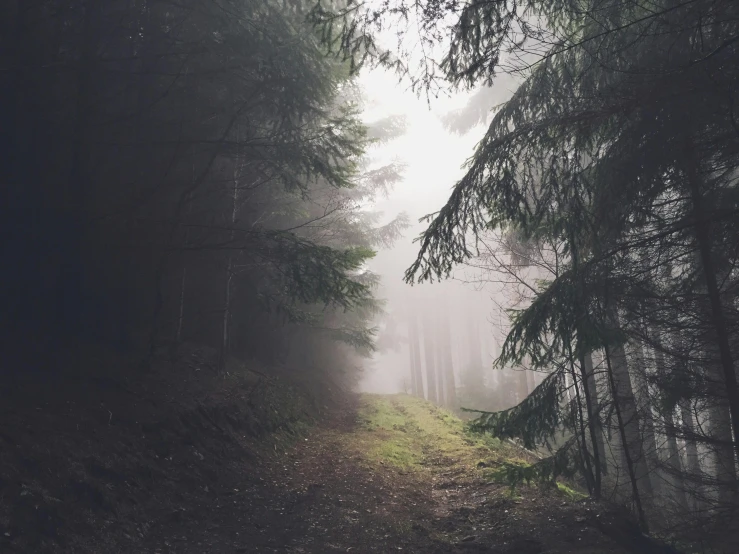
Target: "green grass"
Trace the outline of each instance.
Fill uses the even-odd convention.
[[[405,408],[406,402],[399,403],[391,397],[383,396],[362,396],[359,414],[359,422],[365,433],[355,434],[356,440],[362,442],[367,460],[372,463],[387,463],[406,470],[414,469],[420,467],[422,460],[421,444],[423,440],[423,433],[412,418],[409,418]]]
[[[406,395],[362,395],[358,417],[361,432],[353,434],[351,441],[356,442],[357,450],[362,451],[367,461],[372,464],[387,464],[409,471],[424,471],[437,460],[443,459],[455,464],[461,464],[467,469],[476,471],[478,462],[499,458],[503,450],[499,440],[468,432],[466,424],[451,412],[414,397]]]
[[[573,501],[578,501],[587,498],[587,495],[580,492],[572,488],[561,482],[557,482],[557,488],[568,500]]]
[[[375,450],[375,454],[380,460],[388,462],[396,466],[404,469],[408,469],[418,465],[420,461],[410,441],[406,440],[391,440],[382,441]]]

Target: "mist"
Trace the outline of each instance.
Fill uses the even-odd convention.
[[[732,0],[577,1],[297,0],[9,0],[0,4],[0,551],[19,553],[300,553],[593,552],[736,553],[739,549],[739,199],[739,2]]]
[[[500,283],[490,283],[490,277],[473,264],[456,268],[449,279],[432,283],[410,284],[405,281],[405,273],[418,256],[417,238],[427,226],[421,219],[439,210],[447,200],[454,185],[464,174],[465,165],[485,131],[485,124],[494,112],[494,107],[507,99],[515,89],[515,78],[504,78],[494,86],[472,91],[443,90],[434,97],[413,90],[388,71],[378,69],[361,73],[359,80],[365,99],[364,121],[370,122],[396,116],[404,119],[404,134],[372,149],[371,156],[381,162],[396,162],[403,165],[402,181],[375,203],[375,208],[389,217],[399,213],[407,213],[411,225],[391,248],[381,249],[367,266],[382,278],[378,295],[384,302],[385,315],[379,321],[380,348],[363,365],[363,374],[358,386],[360,391],[374,393],[411,393],[412,383],[410,326],[415,319],[422,325],[420,351],[425,352],[424,341],[433,343],[432,355],[447,356],[436,352],[439,328],[449,335],[449,362],[455,383],[462,385],[470,371],[479,373],[474,379],[480,380],[503,398],[501,408],[514,405],[520,394],[517,384],[508,384],[516,373],[492,368],[508,325],[506,309],[513,307]],[[490,404],[474,406],[473,398],[466,398],[467,407],[490,408]],[[428,381],[423,388],[428,395]]]

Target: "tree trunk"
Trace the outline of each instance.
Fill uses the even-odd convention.
[[[438,397],[436,385],[437,381],[435,361],[434,330],[433,324],[428,317],[424,317],[423,322],[423,337],[425,357],[426,376],[426,380],[428,392],[427,400],[438,404]]]
[[[600,470],[603,474],[607,474],[607,469],[603,431],[598,398],[597,386],[593,361],[592,352],[585,355],[583,360],[587,394],[590,400],[589,417],[592,424],[592,431],[595,443],[593,452],[597,453],[600,465]]]
[[[633,499],[636,507],[640,525],[645,531],[648,527],[639,485],[639,473],[647,470],[642,457],[633,458],[630,447],[634,432],[634,417],[636,412],[629,384],[627,392],[624,377],[628,380],[628,372],[625,366],[625,355],[622,348],[618,347],[621,351],[615,354],[613,361],[609,351],[609,347],[605,346],[605,355],[613,399],[621,440],[622,450],[631,484]],[[631,396],[631,406],[627,405],[625,412],[620,402],[623,396],[627,400]],[[637,426],[636,437],[640,449],[640,439]],[[637,469],[637,462],[641,459],[643,467]],[[618,371],[619,378],[615,377]],[[632,417],[628,417],[630,412]]]
[[[418,335],[418,319],[415,313],[411,307],[411,311],[409,318],[411,342],[410,347],[412,352],[414,363],[413,370],[414,380],[416,384],[416,394],[421,398],[427,398],[423,388],[423,365],[421,361],[421,347]]]
[[[687,513],[689,509],[686,492],[685,476],[681,465],[680,454],[677,441],[677,431],[674,420],[674,406],[668,406],[664,411],[665,431],[667,446],[667,457],[666,462],[669,469],[669,480],[672,486],[671,496],[676,503],[681,513]],[[663,346],[659,333],[650,333],[654,346],[655,366],[658,377],[667,376],[667,370],[665,366],[664,355],[662,351]]]
[[[711,227],[710,214],[706,213],[699,175],[699,168],[694,146],[690,140],[686,145],[686,172],[692,200],[695,223],[695,232],[702,264],[703,276],[706,285],[710,306],[712,323],[717,341],[718,350],[720,355],[720,366],[723,382],[719,384],[725,389],[733,431],[733,447],[739,453],[739,388],[736,377],[729,339],[729,331],[721,299],[714,266],[711,239]]]
[[[587,424],[589,436],[592,448],[592,455],[593,461],[592,465],[593,483],[593,493],[596,499],[600,498],[602,490],[602,478],[605,456],[604,457],[602,430],[600,425],[597,404],[597,395],[593,373],[593,367],[591,354],[580,354],[580,371],[581,383],[583,383],[582,394],[585,399],[585,405],[587,416]],[[586,445],[585,438],[582,439]],[[587,454],[587,448],[584,449]]]
[[[696,442],[694,438],[695,434],[695,423],[690,401],[684,400],[679,403],[681,418],[686,445],[686,465],[688,472],[695,476],[699,476],[701,472],[699,455]]]
[[[666,462],[670,471],[670,481],[672,485],[672,489],[670,495],[676,503],[681,513],[686,514],[689,509],[687,500],[685,480],[681,465],[680,458],[675,429],[673,410],[666,410],[664,414],[668,453]]]
[[[586,421],[585,413],[583,411],[583,401],[576,373],[574,353],[571,347],[568,346],[570,369],[575,397],[575,404],[577,408],[577,412],[573,414],[576,420],[574,427],[576,436],[579,428],[579,439],[578,443],[583,457],[585,468],[585,473],[589,494],[596,499],[600,499],[600,470],[594,471],[593,463],[597,455],[591,455],[588,446],[586,427],[586,423],[590,433],[592,442],[594,442],[592,432],[592,425],[590,421]],[[590,402],[586,397],[586,408],[588,413],[590,410]],[[584,367],[581,367],[581,371],[584,371]]]
[[[440,349],[438,358],[444,384],[445,393],[444,398],[446,407],[452,409],[456,408],[456,386],[452,356],[451,343],[451,336],[448,313],[446,304],[442,303],[443,312],[440,315],[438,323],[439,329],[439,345]]]
[[[431,321],[435,331],[434,340],[434,349],[436,364],[437,390],[438,402],[440,406],[446,406],[449,394],[446,388],[446,382],[445,378],[446,368],[446,362],[444,350],[444,345],[443,332],[441,326],[441,315],[437,305],[436,309],[432,310],[428,316]]]
[[[483,370],[482,350],[479,332],[479,325],[473,314],[467,321],[468,335],[468,356],[470,369],[474,369],[474,371],[482,374]]]
[[[716,485],[716,496],[720,509],[726,509],[733,504],[737,488],[737,479],[732,434],[730,411],[726,396],[726,391],[715,341],[709,340],[707,344],[708,348],[706,352],[705,369],[707,401],[707,413],[709,424],[707,432],[711,440],[709,447],[711,451],[711,459]]]
[[[418,331],[418,324],[416,314],[411,308],[408,318],[409,334],[409,347],[411,379],[413,394],[421,398],[425,398],[422,374],[422,369]]]
[[[612,389],[624,454],[628,467],[634,497],[641,525],[647,526],[645,511],[649,511],[653,501],[653,493],[647,464],[642,442],[638,412],[628,368],[626,355],[622,345],[618,344],[606,349],[606,354]],[[611,329],[618,329],[619,325],[615,308],[611,307],[607,311],[608,325]]]
[[[633,356],[633,361],[631,368],[634,396],[636,403],[642,437],[642,446],[648,469],[654,496],[661,494],[659,483],[662,479],[655,437],[654,420],[651,407],[652,403],[649,396],[648,383],[643,345],[639,342],[632,342],[630,346]]]
[[[410,321],[409,324],[409,338],[408,342],[409,362],[409,370],[410,384],[411,394],[414,396],[418,396],[418,392],[417,385],[415,368],[416,362],[413,350],[411,343],[410,332]]]
[[[690,400],[684,399],[679,403],[682,426],[682,433],[685,438],[685,451],[687,475],[689,479],[689,484],[686,489],[692,502],[692,507],[695,511],[701,508],[703,495],[702,490],[703,480],[699,454],[697,444],[695,439],[696,433],[695,424],[695,420]]]

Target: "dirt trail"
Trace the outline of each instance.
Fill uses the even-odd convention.
[[[502,461],[526,461],[524,452],[467,433],[460,419],[421,400],[406,396],[356,396],[318,416],[314,424],[299,436],[301,407],[290,392],[267,387],[257,403],[251,402],[255,384],[234,379],[215,388],[204,381],[201,392],[165,390],[180,404],[143,402],[148,390],[105,396],[97,389],[80,389],[74,400],[50,393],[32,405],[6,403],[6,432],[0,438],[0,553],[138,554],[321,553],[447,553],[478,552],[522,554],[580,552],[623,552],[602,533],[610,518],[592,503],[574,500],[567,491],[524,488],[513,495],[506,485],[494,483],[495,471]],[[296,426],[273,423],[274,431],[260,436],[250,431],[258,420],[261,429],[288,404],[295,413]]]
[[[507,485],[491,484],[489,475],[497,462],[512,457],[512,451],[467,435],[456,418],[421,401],[407,397],[365,396],[346,406],[330,422],[299,440],[265,466],[263,475],[234,488],[231,494],[220,494],[213,502],[188,515],[178,530],[171,521],[158,536],[150,536],[149,551],[166,552],[382,553],[397,552],[432,553],[480,552],[522,554],[580,552],[623,552],[590,523],[598,516],[590,503],[569,500],[557,490],[546,494],[532,487],[512,495]]]

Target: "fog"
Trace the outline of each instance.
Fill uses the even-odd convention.
[[[439,552],[471,547],[488,552],[609,551],[675,552],[665,538],[691,552],[739,552],[735,522],[739,513],[739,377],[739,0],[452,2],[405,0],[252,2],[241,0],[17,0],[0,3],[0,224],[3,236],[0,275],[0,406],[0,544],[3,552]]]
[[[407,124],[406,132],[400,137],[375,147],[370,154],[382,163],[399,162],[405,166],[402,181],[375,205],[388,218],[403,212],[408,214],[411,225],[390,249],[381,249],[370,263],[370,269],[381,277],[380,297],[385,301],[385,314],[379,323],[379,348],[366,363],[359,389],[364,392],[383,393],[412,392],[411,359],[409,335],[409,316],[418,317],[421,327],[426,324],[433,328],[448,324],[451,360],[457,388],[465,382],[464,373],[472,366],[481,371],[485,384],[494,388],[500,387],[500,371],[491,369],[505,334],[507,316],[504,310],[510,306],[500,284],[485,283],[483,275],[472,266],[458,267],[449,279],[439,282],[409,285],[404,281],[404,273],[418,255],[418,244],[413,241],[425,229],[424,216],[439,210],[446,201],[455,183],[464,174],[464,164],[485,132],[484,119],[468,129],[454,129],[444,122],[456,123],[470,113],[488,115],[491,108],[510,96],[514,88],[513,79],[506,78],[492,88],[475,91],[448,91],[435,97],[415,93],[394,75],[382,70],[364,71],[359,80],[366,100],[363,116],[368,123],[390,116],[404,116]],[[444,356],[437,350],[436,358]]]

